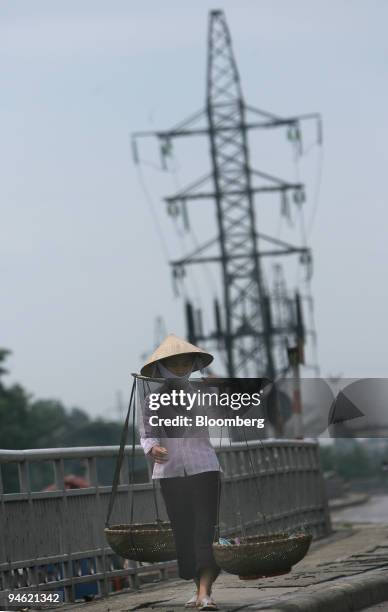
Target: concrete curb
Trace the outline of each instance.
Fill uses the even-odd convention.
[[[383,602],[388,600],[388,567],[381,570],[373,570],[353,577],[341,578],[335,581],[321,585],[319,589],[310,590],[309,592],[299,593],[282,598],[262,605],[251,605],[246,608],[250,610],[266,610],[270,612],[329,612],[348,612],[359,611],[366,607]]]
[[[336,512],[334,511],[345,509],[353,506],[365,504],[370,498],[370,494],[355,494],[353,495],[345,496],[342,498],[334,498],[328,501],[329,512]]]

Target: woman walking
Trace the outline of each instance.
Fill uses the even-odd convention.
[[[144,424],[140,423],[141,444],[145,454],[151,456],[154,461],[153,478],[160,479],[161,490],[173,531],[177,554],[179,576],[186,580],[192,579],[195,584],[195,594],[186,602],[185,607],[203,610],[217,610],[218,608],[211,594],[213,584],[221,570],[214,560],[212,545],[214,538],[217,520],[220,488],[220,466],[208,434],[200,437],[168,437],[165,432],[149,427],[150,411],[146,400],[144,412]],[[212,355],[174,335],[170,334],[155,351],[140,371],[143,376],[164,378],[168,387],[177,386],[188,389],[190,375],[195,371],[203,369],[213,361]]]

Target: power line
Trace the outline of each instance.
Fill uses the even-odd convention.
[[[308,225],[308,235],[310,236],[312,232],[313,226],[318,208],[320,200],[320,195],[322,183],[323,169],[323,165],[324,155],[323,146],[321,145],[318,152],[318,162],[317,175],[312,210],[310,218]]]
[[[153,199],[147,187],[143,173],[140,165],[137,165],[137,171],[138,175],[139,183],[142,189],[144,196],[149,208],[153,222],[155,231],[157,235],[165,258],[168,264],[170,260],[169,251],[162,229]]]

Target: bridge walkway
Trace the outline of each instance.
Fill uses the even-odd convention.
[[[313,542],[307,556],[287,575],[255,581],[243,581],[234,576],[224,573],[219,576],[214,588],[214,596],[221,610],[231,612],[243,609],[297,612],[349,612],[363,609],[383,601],[388,602],[388,525],[364,524],[344,525],[334,524],[334,534]],[[174,579],[142,586],[139,590],[123,592],[103,599],[81,604],[67,604],[62,608],[67,612],[118,612],[147,609],[153,612],[179,612],[184,609],[184,603],[192,594],[192,584],[182,580]]]

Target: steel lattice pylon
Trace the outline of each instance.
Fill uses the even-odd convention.
[[[193,315],[191,304],[186,304],[189,340],[195,343],[216,343],[225,351],[227,376],[231,377],[242,376],[254,377],[266,376],[273,379],[282,369],[275,349],[287,335],[297,335],[300,330],[300,316],[297,322],[296,311],[287,307],[290,317],[278,319],[272,314],[271,295],[264,278],[261,262],[262,257],[271,256],[275,257],[294,254],[309,260],[310,252],[308,248],[295,246],[263,234],[257,230],[258,221],[255,217],[254,199],[257,194],[279,192],[284,201],[290,190],[303,202],[304,186],[300,183],[292,183],[252,168],[249,160],[248,130],[286,127],[298,134],[300,120],[316,118],[320,127],[320,116],[315,113],[285,118],[246,105],[242,93],[239,75],[232,47],[230,34],[223,11],[211,11],[209,21],[206,107],[169,131],[133,133],[134,160],[138,162],[137,139],[143,136],[156,136],[161,141],[162,161],[166,162],[172,139],[190,136],[208,136],[212,169],[210,173],[165,200],[172,211],[186,213],[186,206],[189,201],[203,198],[214,201],[216,210],[217,234],[214,239],[203,244],[182,259],[171,262],[175,277],[179,279],[188,265],[219,262],[222,272],[223,300],[222,311],[216,303],[216,332],[205,334]],[[269,242],[273,248],[269,250],[259,249],[259,241]],[[253,179],[259,177],[262,185],[254,184]],[[247,114],[255,120],[247,120]],[[215,245],[218,252],[214,254]]]
[[[247,140],[244,105],[238,72],[232,49],[230,35],[224,15],[219,11],[211,13],[209,23],[207,93],[207,111],[213,168],[213,178],[219,230],[224,292],[225,324],[225,346],[227,354],[228,374],[231,378],[237,373],[247,371],[247,365],[254,363],[256,371],[254,375],[266,373],[269,378],[275,377],[270,334],[266,333],[265,319],[264,288],[258,255],[256,229]]]

